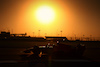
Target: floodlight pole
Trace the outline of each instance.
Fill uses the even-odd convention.
[[[33,33],[33,38],[34,36],[34,31]]]
[[[62,36],[62,30],[60,31],[61,33],[61,38]]]
[[[38,30],[39,32],[39,37],[40,35],[40,30]]]
[[[48,33],[45,33],[45,37],[47,34]]]

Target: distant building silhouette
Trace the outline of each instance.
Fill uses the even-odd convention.
[[[60,41],[64,41],[69,40],[65,37],[55,37],[49,36],[45,36],[46,40],[50,40],[55,41],[59,40]]]
[[[2,31],[0,35],[0,40],[21,40],[34,41],[43,41],[45,39],[42,37],[33,37],[27,36],[26,37],[27,33],[23,34],[10,34],[10,32],[8,32]]]
[[[10,32],[8,32],[2,31],[0,35],[0,39],[5,39],[10,38]]]

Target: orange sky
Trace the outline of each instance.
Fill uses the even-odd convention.
[[[14,0],[9,0],[11,1],[5,0],[0,1],[0,31],[6,31],[10,30],[11,33],[27,33],[27,35],[33,36],[33,32],[34,32],[34,36],[38,36],[39,34],[38,30],[40,30],[40,36],[45,36],[45,32],[47,36],[58,36],[58,34],[61,35],[61,30],[63,31],[62,34],[62,35],[68,37],[73,36],[77,35],[76,36],[80,37],[84,34],[85,36],[89,36],[92,35],[94,37],[100,37],[100,30],[99,32],[100,26],[100,14],[99,0],[87,0],[89,1],[83,0],[52,0],[54,1],[46,0]],[[54,21],[48,24],[43,24],[37,21],[34,14],[37,8],[38,9],[41,5],[45,5],[50,6],[53,10],[54,8],[55,14],[56,16]]]

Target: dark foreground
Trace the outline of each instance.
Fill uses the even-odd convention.
[[[86,61],[79,60],[79,61],[78,60],[73,61],[73,60],[68,60],[68,61],[67,60],[64,60],[64,61],[63,60],[56,60],[49,63],[48,64],[45,64],[45,63],[37,63],[35,64],[33,63],[34,65],[31,64],[29,65],[29,63],[28,62],[10,62],[10,63],[0,63],[0,67],[100,67],[100,63],[99,62],[86,62]],[[32,66],[30,66],[30,65],[32,65]]]
[[[100,42],[80,42],[84,44],[85,44],[86,48],[86,49],[83,54],[82,57],[71,57],[72,55],[71,56],[68,54],[70,56],[65,55],[67,56],[63,55],[62,51],[60,54],[53,53],[52,52],[53,56],[51,55],[47,55],[49,54],[42,56],[44,57],[39,58],[38,62],[37,60],[31,61],[26,59],[25,61],[25,59],[23,60],[21,56],[20,58],[21,52],[22,51],[23,51],[27,48],[29,48],[35,45],[32,44],[42,45],[41,44],[45,45],[49,42],[5,42],[7,43],[1,42],[2,45],[0,45],[1,46],[0,49],[0,67],[86,67],[84,66],[88,67],[92,67],[90,66],[95,67],[100,66]],[[69,42],[65,44],[68,44],[66,45],[77,46],[75,45],[79,43],[74,42]],[[59,56],[61,53],[62,55],[59,58]],[[49,52],[51,52],[50,49]],[[16,45],[13,45],[14,44]]]

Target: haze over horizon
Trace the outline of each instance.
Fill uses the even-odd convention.
[[[62,32],[62,36],[70,37],[72,36],[73,38],[76,34],[77,37],[82,37],[84,34],[86,37],[90,37],[91,34],[93,38],[94,37],[100,37],[100,5],[100,1],[98,0],[40,0],[42,1],[38,0],[0,0],[0,31],[8,31],[8,30],[12,33],[26,33],[31,36],[38,36],[40,29],[40,36],[46,36],[44,35],[51,36],[56,36],[61,35],[61,30]],[[50,23],[41,23],[44,18],[40,21],[41,17],[40,16],[37,20],[35,15],[38,9],[43,6],[46,6],[51,8],[54,12],[54,13],[55,14],[51,16],[54,17],[52,21],[50,20],[52,19],[51,17],[49,21],[45,21]],[[47,11],[51,14],[53,14],[53,13],[51,13],[47,10],[45,11]],[[41,8],[40,12],[43,11]],[[33,33],[34,31],[34,35]]]

